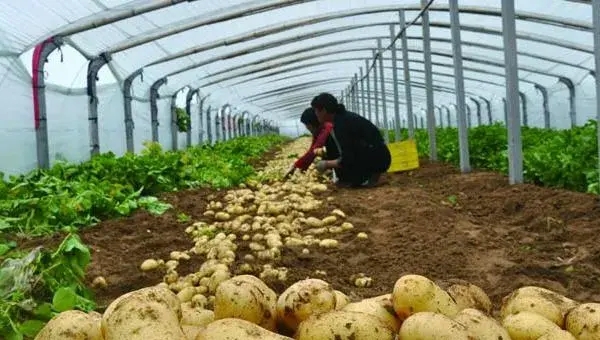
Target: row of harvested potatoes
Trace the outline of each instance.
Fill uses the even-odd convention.
[[[191,302],[182,303],[171,290],[158,286],[146,288],[123,295],[110,304],[103,315],[93,312],[88,314],[78,311],[70,311],[62,313],[49,322],[36,338],[46,340],[160,340],[282,340],[286,339],[311,340],[390,340],[394,339],[409,340],[566,340],[570,339],[589,340],[600,340],[600,303],[579,303],[555,292],[539,287],[522,287],[503,299],[499,321],[491,317],[492,303],[483,290],[472,284],[456,284],[445,290],[429,279],[418,275],[405,275],[397,281],[391,294],[353,302],[343,293],[335,290],[327,283],[318,279],[307,279],[295,283],[279,296],[257,277],[249,275],[239,275],[223,282],[217,288],[213,310],[192,307]]]

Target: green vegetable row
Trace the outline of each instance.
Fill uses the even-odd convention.
[[[524,177],[529,182],[539,185],[569,189],[569,190],[599,194],[597,127],[596,121],[590,121],[585,125],[566,130],[558,130],[526,127],[522,127],[523,154],[524,160]],[[494,170],[504,174],[508,174],[507,128],[501,124],[476,127],[469,130],[469,148],[472,168]],[[459,157],[458,130],[454,128],[438,128],[436,132],[439,160],[459,166]],[[429,142],[427,130],[419,129],[415,133],[419,155],[423,157],[429,157]],[[402,138],[406,139],[408,135],[407,130],[402,130]],[[391,141],[394,137],[395,132],[391,131]]]
[[[176,152],[162,150],[158,143],[148,143],[141,155],[129,154],[119,158],[111,153],[103,154],[81,164],[58,163],[48,170],[37,170],[21,176],[11,177],[8,182],[0,181],[0,236],[17,233],[29,235],[49,234],[63,229],[89,225],[108,218],[126,215],[138,208],[146,208],[153,212],[160,213],[169,208],[151,196],[160,193],[205,186],[224,188],[239,184],[255,172],[248,161],[259,156],[283,140],[281,136],[265,136],[240,138],[211,146],[199,146]]]

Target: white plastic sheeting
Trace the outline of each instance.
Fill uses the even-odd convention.
[[[0,116],[0,171],[14,175],[36,167],[36,153],[31,82],[31,50],[37,44],[55,35],[63,36],[70,47],[64,46],[62,64],[59,50],[52,54],[46,67],[49,82],[60,86],[48,86],[46,93],[51,160],[83,161],[89,158],[90,146],[87,112],[89,99],[85,91],[86,59],[111,51],[112,61],[99,72],[99,104],[100,150],[121,155],[126,151],[122,88],[122,80],[141,68],[144,76],[135,78],[132,88],[135,151],[142,150],[144,141],[151,140],[149,89],[155,81],[168,75],[168,82],[159,89],[159,141],[167,149],[171,148],[171,95],[183,87],[200,88],[202,96],[210,94],[203,107],[204,125],[208,106],[212,107],[212,137],[216,138],[215,114],[226,102],[237,108],[237,112],[248,111],[276,121],[295,133],[297,117],[315,94],[325,91],[339,95],[371,57],[379,37],[386,47],[390,41],[389,25],[394,24],[398,33],[398,10],[405,7],[407,22],[416,17],[421,7],[418,0],[252,0],[153,1],[141,0],[25,0],[0,2],[0,99],[3,105]],[[566,77],[576,84],[577,123],[582,124],[595,115],[595,83],[590,72],[593,68],[592,10],[589,4],[560,0],[516,0],[520,89],[526,96],[530,126],[543,126],[542,96],[533,86],[538,84],[548,89],[552,128],[570,127],[568,90],[557,78]],[[483,97],[491,100],[494,120],[503,121],[504,72],[500,10],[501,0],[460,0],[466,91],[468,96]],[[430,10],[435,106],[450,106],[452,123],[456,124],[453,72],[447,0],[436,0]],[[419,118],[425,105],[424,74],[420,21],[407,30],[414,111]],[[384,56],[388,118],[393,116],[391,54],[387,51]],[[199,103],[195,96],[192,102],[192,143],[200,143],[199,135],[207,129],[198,123]],[[406,119],[402,71],[402,63],[398,60],[401,119]],[[118,16],[143,12],[153,6],[161,8],[121,20],[110,20]],[[185,133],[177,133],[179,147],[187,146]],[[177,97],[178,107],[185,107],[185,94]],[[473,113],[472,118],[476,123],[474,102],[466,100]],[[486,105],[481,100],[484,123],[487,117]],[[371,73],[371,91],[375,87]]]

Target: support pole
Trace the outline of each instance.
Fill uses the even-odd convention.
[[[152,142],[159,142],[159,134],[158,130],[159,126],[158,115],[158,110],[157,101],[159,97],[158,91],[161,86],[167,83],[167,78],[161,78],[152,85],[150,89],[151,122],[152,128]]]
[[[178,150],[178,132],[179,134],[178,123],[177,108],[176,104],[177,94],[178,94],[180,90],[177,90],[171,97],[171,128],[172,150],[175,150],[174,151]]]
[[[506,98],[503,98],[504,117],[504,122],[507,127],[508,127],[508,111]]]
[[[577,126],[576,109],[576,97],[575,86],[573,82],[568,78],[564,77],[560,77],[558,81],[566,85],[569,91],[569,106],[570,110],[569,111],[571,124],[571,128],[575,127]]]
[[[437,156],[436,133],[435,128],[436,126],[434,108],[433,77],[432,68],[431,45],[430,35],[429,12],[425,11],[422,17],[423,44],[425,76],[425,82],[427,98],[427,105],[426,109],[427,117],[427,126],[429,137],[429,145],[430,161],[437,161]],[[421,5],[424,9],[428,2],[427,0],[421,0]],[[455,20],[458,20],[458,14],[457,12]]]
[[[469,150],[467,125],[465,111],[466,106],[464,80],[463,63],[460,28],[458,0],[449,0],[449,4],[451,23],[452,45],[452,49],[454,57],[454,66],[457,108],[457,122],[459,138],[460,160],[460,168],[463,173],[470,172],[471,170]]]
[[[223,114],[221,109],[217,109],[217,111],[215,115],[215,141],[217,144],[220,140],[221,142],[221,134],[222,130],[221,126],[222,118],[221,119],[222,114]]]
[[[373,48],[372,53],[374,62],[373,65],[373,70],[374,88],[374,92],[375,114],[375,124],[379,129],[381,126],[379,116],[379,106],[378,91],[379,83],[378,85],[377,63],[377,55],[375,50]]]
[[[186,143],[187,147],[191,147],[192,143],[192,125],[191,123],[192,119],[191,108],[191,102],[195,93],[199,96],[199,91],[198,89],[194,90],[190,89],[187,93],[186,98],[186,107],[185,109],[188,116],[188,121],[186,135]]]
[[[198,138],[199,144],[203,144],[204,142],[205,125],[204,120],[204,103],[208,97],[207,95],[200,100],[199,107],[199,115],[198,120],[199,129],[198,134],[199,132]],[[198,93],[200,96],[200,92],[198,89]]]
[[[369,68],[369,60],[365,60],[365,64],[366,78],[365,77],[367,89],[366,91],[367,99],[367,110],[368,118],[372,123],[373,121],[372,117],[371,100],[371,95],[370,84],[369,73],[370,75]]]
[[[381,38],[377,39],[378,52],[381,53],[379,60],[380,81],[381,87],[381,98],[383,118],[384,140],[388,145],[389,141],[389,130],[387,112],[386,94],[385,83],[384,69],[383,62],[383,54],[382,43]]]
[[[593,17],[594,49],[595,68],[596,96],[596,122],[600,125],[600,0],[592,0]],[[599,163],[600,161],[600,127],[598,127],[597,130],[598,155]],[[599,164],[599,176],[600,174],[600,163]]]
[[[361,112],[362,116],[366,118],[367,116],[365,101],[365,97],[364,80],[364,72],[362,67],[360,67],[360,87],[361,107]]]
[[[503,30],[506,78],[506,100],[507,104],[508,132],[509,176],[510,184],[517,184],[523,182],[523,161],[521,131],[519,109],[519,93],[518,70],[517,48],[516,39],[516,18],[514,0],[504,0],[501,2],[502,10]]]
[[[451,112],[449,107],[445,105],[441,106],[445,109],[446,113],[447,123],[447,127],[452,127],[451,118]]]
[[[434,107],[438,110],[439,120],[439,124],[440,128],[444,128],[443,119],[443,115],[441,107],[438,106]]]
[[[207,122],[206,124],[207,134],[208,144],[211,145],[213,144],[212,127],[211,128],[212,123],[211,112],[211,106],[209,105],[206,112],[206,118]]]
[[[470,107],[466,102],[465,106],[467,114],[468,124],[467,123],[469,130],[472,126],[472,122],[471,124],[472,118],[472,112]]]
[[[353,94],[354,112],[360,114],[359,102],[358,89],[358,74],[356,73],[354,74],[353,83]]]
[[[413,111],[413,107],[411,85],[411,81],[409,61],[408,46],[408,41],[406,33],[406,29],[401,36],[401,42],[403,66],[404,80],[405,96],[407,112],[408,132],[409,139],[414,139],[414,129],[415,129],[413,117],[414,115]],[[399,19],[400,29],[406,28],[406,19],[404,10],[399,10]]]
[[[527,103],[527,99],[526,95],[522,92],[519,92],[520,102],[521,100],[522,112],[522,125],[524,126],[528,126],[528,120]]]
[[[36,46],[34,51],[32,63],[33,68],[32,87],[34,102],[34,119],[36,134],[36,140],[37,162],[39,168],[46,169],[50,167],[49,146],[47,120],[47,106],[45,94],[45,64],[49,56],[54,50],[59,49],[63,42],[60,37],[53,37]]]
[[[126,137],[126,141],[127,151],[134,154],[134,137],[133,133],[134,127],[134,123],[132,113],[132,98],[131,89],[133,80],[138,76],[142,74],[142,70],[140,69],[127,77],[124,81],[122,90],[124,99],[124,118]]]
[[[90,152],[91,157],[100,154],[98,117],[98,106],[97,87],[98,73],[102,66],[108,63],[111,59],[108,54],[101,54],[101,55],[89,61],[87,75],[87,93],[89,98],[88,107],[88,114],[90,141]]]
[[[481,105],[481,103],[474,98],[472,97],[470,97],[471,101],[472,101],[475,103],[476,107],[477,124],[479,124],[476,126],[481,126],[482,124]]]
[[[395,130],[395,141],[400,141],[400,119],[399,94],[398,83],[397,60],[397,52],[396,45],[394,41],[396,34],[395,29],[395,25],[391,24],[390,26],[390,37],[392,44],[391,48],[392,62],[392,69],[394,100],[394,108]]]
[[[491,125],[493,124],[492,111],[491,105],[491,101],[485,98],[480,96],[479,99],[483,100],[485,103],[487,108],[488,124]]]
[[[546,88],[538,84],[535,84],[534,86],[536,90],[540,92],[542,96],[543,101],[544,121],[544,127],[547,129],[551,128],[550,127],[550,115],[549,106],[548,93]]]

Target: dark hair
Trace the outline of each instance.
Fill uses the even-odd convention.
[[[316,114],[314,109],[312,107],[307,109],[302,113],[300,120],[303,123],[307,125],[318,126],[319,122]]]
[[[321,109],[325,109],[328,113],[333,114],[340,114],[345,112],[346,110],[343,104],[339,104],[336,98],[332,95],[328,93],[321,93],[312,100],[311,105],[314,108]]]

